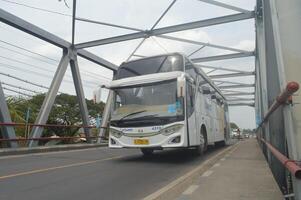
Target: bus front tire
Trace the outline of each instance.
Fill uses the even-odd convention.
[[[201,132],[201,136],[203,139],[202,141],[201,139],[201,144],[194,149],[194,150],[197,156],[198,155],[203,155],[207,150],[208,146],[207,137],[206,128],[204,127],[202,127]]]
[[[152,149],[142,148],[141,151],[142,152],[144,156],[149,156],[153,155],[154,149]]]

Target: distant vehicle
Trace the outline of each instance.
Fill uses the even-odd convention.
[[[199,67],[195,66],[191,61],[184,56],[178,53],[150,57],[124,63],[120,66],[114,79],[109,85],[105,86],[114,92],[114,102],[112,110],[110,123],[109,148],[140,148],[143,154],[148,155],[152,154],[154,150],[168,148],[194,148],[198,155],[207,150],[207,145],[216,143],[221,144],[225,144],[226,119],[228,119],[225,109],[225,99],[220,91]]]
[[[244,138],[249,138],[251,136],[248,134],[244,134]]]

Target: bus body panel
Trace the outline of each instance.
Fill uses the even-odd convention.
[[[214,91],[202,77],[196,73],[194,65],[187,59],[182,56],[183,61],[177,61],[178,64],[182,62],[184,66],[183,68],[186,73],[187,77],[185,89],[186,93],[183,103],[183,111],[184,119],[162,125],[146,125],[132,126],[128,125],[125,127],[121,125],[111,124],[111,128],[121,132],[123,136],[119,137],[110,134],[109,139],[109,148],[169,148],[190,147],[199,146],[202,142],[200,139],[201,129],[204,125],[207,135],[207,144],[213,144],[216,142],[225,140],[225,131],[226,125],[224,107],[223,102],[219,99],[213,99]],[[165,101],[164,96],[169,99],[168,95],[172,89],[170,84],[169,86],[155,96],[151,96],[144,100],[146,102],[157,102],[152,106],[155,108],[161,106],[161,110],[167,106],[168,106],[168,113],[172,106],[178,104],[178,100],[175,100],[167,105],[160,104],[160,101]],[[132,96],[125,98],[121,96],[118,101],[125,101],[127,98],[131,97],[131,101],[137,101],[138,98],[147,98],[143,96],[147,92],[154,91],[161,87],[160,83],[154,84],[141,85],[136,89],[134,88]],[[155,131],[159,131],[176,124],[183,124],[183,128],[169,135],[163,135],[162,133],[152,134]],[[206,85],[213,93],[207,94],[203,93],[202,86]],[[148,140],[148,144],[135,144],[135,141],[141,139]],[[178,136],[182,139],[177,143],[170,142]],[[151,106],[145,106],[143,103],[145,110],[140,110],[143,112],[146,110],[151,109],[152,104],[148,104]],[[180,69],[180,66],[176,67],[168,66],[163,65],[163,68],[171,68]],[[117,96],[116,92],[114,100],[117,104]],[[169,57],[163,58],[157,57],[164,61]],[[126,78],[127,76],[120,74],[121,78]],[[156,101],[157,97],[164,98],[161,100]],[[131,63],[126,63],[126,67],[131,66]],[[154,114],[154,119],[156,119],[159,114]],[[163,62],[157,70],[161,70]],[[151,63],[147,63],[148,67],[152,66]],[[128,88],[130,90],[136,86],[132,86]],[[121,66],[122,71],[127,70]],[[132,70],[126,73],[132,73],[133,69]],[[182,58],[177,53],[178,58]],[[121,102],[119,106],[124,106]],[[120,121],[124,119],[121,116]],[[172,57],[169,65],[171,65]],[[118,95],[122,95],[120,91]],[[138,136],[134,136],[136,132]],[[142,69],[138,72],[141,73]],[[177,84],[175,82],[171,84]]]

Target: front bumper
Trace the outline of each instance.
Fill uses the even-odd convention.
[[[119,138],[113,137],[115,136],[110,135],[109,140],[109,147],[112,148],[169,148],[186,147],[187,145],[187,137],[185,137],[184,129],[183,127],[180,131],[167,136],[160,134],[148,137],[134,137],[122,136]],[[145,139],[149,141],[149,145],[140,145],[134,144],[134,139]],[[172,141],[177,137],[180,137],[180,141],[176,143]]]

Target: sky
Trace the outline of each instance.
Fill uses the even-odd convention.
[[[6,89],[11,89],[30,94],[35,93],[14,88],[8,85],[9,84],[39,92],[47,92],[45,88],[39,87],[14,79],[7,75],[12,75],[42,86],[49,87],[62,53],[61,49],[0,22],[0,79],[7,95],[18,95]],[[146,30],[151,28],[159,17],[170,4],[171,0],[77,0],[77,17],[83,18]],[[0,0],[0,8],[5,10],[50,32],[66,40],[71,41],[72,20],[70,16],[72,12],[72,0],[66,0],[67,7],[63,1],[55,0]],[[203,42],[221,45],[251,51],[255,49],[255,27],[253,19],[179,32],[169,34],[167,35]],[[158,24],[156,28],[179,24],[233,14],[237,12],[205,3],[197,0],[178,0]],[[94,89],[99,85],[107,83],[111,80],[113,73],[109,70],[79,57],[79,64],[85,95],[88,99],[92,98]],[[188,55],[201,47],[197,45],[173,41],[156,37],[149,37],[135,54],[148,56],[170,52],[180,52]],[[76,21],[75,43],[79,43],[126,34],[135,32],[118,28],[84,22]],[[85,49],[117,65],[125,61],[141,41],[141,39],[140,39],[88,48]],[[230,120],[242,128],[255,128],[255,112],[253,107],[230,107]],[[205,65],[248,71],[254,71],[254,57],[201,63]],[[219,0],[219,1],[249,10],[254,10],[256,0]],[[234,52],[206,47],[190,58],[195,58],[232,53]],[[71,94],[75,94],[71,73],[68,69],[59,91]],[[254,76],[234,78],[223,80],[245,83],[254,83]],[[225,73],[223,70],[210,73],[210,75]],[[245,88],[239,91],[254,91],[254,89]],[[101,99],[106,100],[106,91]],[[51,13],[41,9],[53,11],[58,13]],[[203,69],[208,73],[208,69]]]

